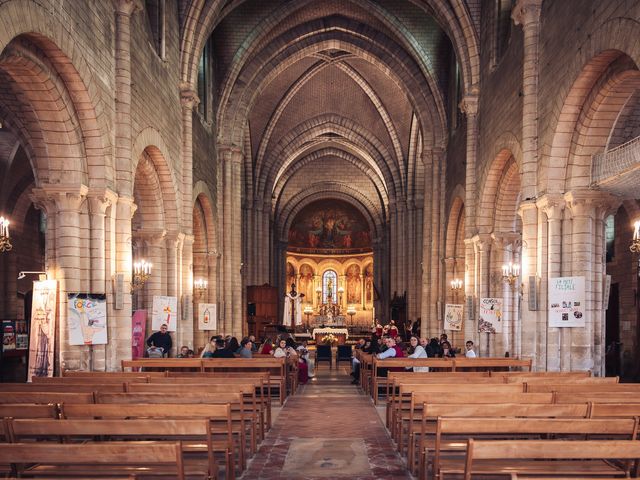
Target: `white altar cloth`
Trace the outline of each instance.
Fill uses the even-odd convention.
[[[312,334],[312,338],[316,338],[316,335],[339,334],[344,334],[346,339],[348,339],[349,333],[347,328],[338,328],[327,327],[323,328],[317,328],[313,329]]]

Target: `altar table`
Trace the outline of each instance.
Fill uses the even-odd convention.
[[[339,345],[345,344],[347,338],[349,334],[348,329],[344,328],[338,328],[326,327],[324,328],[317,328],[313,329],[312,334],[313,338],[315,339],[316,343],[321,343],[324,337],[329,334],[333,334],[337,339]]]

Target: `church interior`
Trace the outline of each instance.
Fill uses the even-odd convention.
[[[423,478],[553,474],[552,456],[575,478],[638,476],[628,461],[640,459],[637,425],[640,409],[640,249],[640,2],[631,0],[0,0],[0,418],[0,476],[17,477],[150,478]],[[465,448],[456,450],[454,436],[465,436]],[[77,420],[96,419],[91,429]],[[99,456],[101,469],[87,468]]]

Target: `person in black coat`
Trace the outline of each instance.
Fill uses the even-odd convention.
[[[170,334],[168,331],[168,327],[166,324],[162,324],[159,331],[155,332],[147,339],[146,343],[148,347],[158,347],[163,349],[163,357],[169,357],[172,346],[172,339]]]

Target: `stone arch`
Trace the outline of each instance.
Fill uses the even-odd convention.
[[[283,242],[287,242],[288,232],[295,217],[300,210],[313,201],[329,197],[346,201],[358,209],[363,215],[369,224],[370,231],[372,232],[372,238],[375,238],[381,234],[383,218],[381,212],[377,211],[371,201],[359,192],[345,185],[339,184],[326,184],[322,183],[314,186],[314,188],[301,192],[295,196],[285,205],[276,208],[276,212],[275,218],[279,220],[276,226],[276,231],[279,239]]]
[[[447,220],[445,248],[445,257],[450,258],[455,258],[464,255],[464,196],[455,195],[451,206]]]
[[[84,55],[84,50],[75,44],[74,37],[58,19],[55,12],[47,10],[47,6],[32,0],[14,0],[0,5],[0,17],[7,19],[0,33],[0,53],[18,37],[25,39],[41,51],[41,59],[48,64],[64,86],[68,98],[67,109],[72,112],[81,134],[87,166],[85,173],[89,178],[89,184],[98,183],[107,183],[113,180],[112,148],[109,124],[100,88],[101,82],[96,80],[92,70]],[[38,185],[47,179],[36,178]]]
[[[479,233],[490,233],[493,229],[495,225],[495,210],[500,193],[499,189],[504,185],[505,175],[509,172],[513,172],[512,168],[518,169],[515,160],[511,151],[505,148],[500,151],[491,164],[485,180],[483,188],[480,190],[481,194],[480,204],[478,210],[478,215],[476,220],[478,227]],[[518,179],[518,189],[519,187],[519,177]]]
[[[612,62],[625,53],[636,65],[640,65],[640,43],[635,40],[640,37],[640,24],[632,19],[616,17],[605,22],[592,32],[584,43],[578,46],[566,70],[574,73],[572,83],[560,87],[558,97],[562,106],[548,123],[550,143],[544,147],[539,170],[540,191],[550,193],[564,193],[566,188],[567,170],[571,146],[577,122],[586,99],[595,84]]]
[[[198,203],[203,211],[207,235],[207,249],[210,254],[218,251],[217,227],[215,227],[216,219],[214,204],[211,193],[207,184],[202,181],[197,181],[193,189],[194,209]]]

